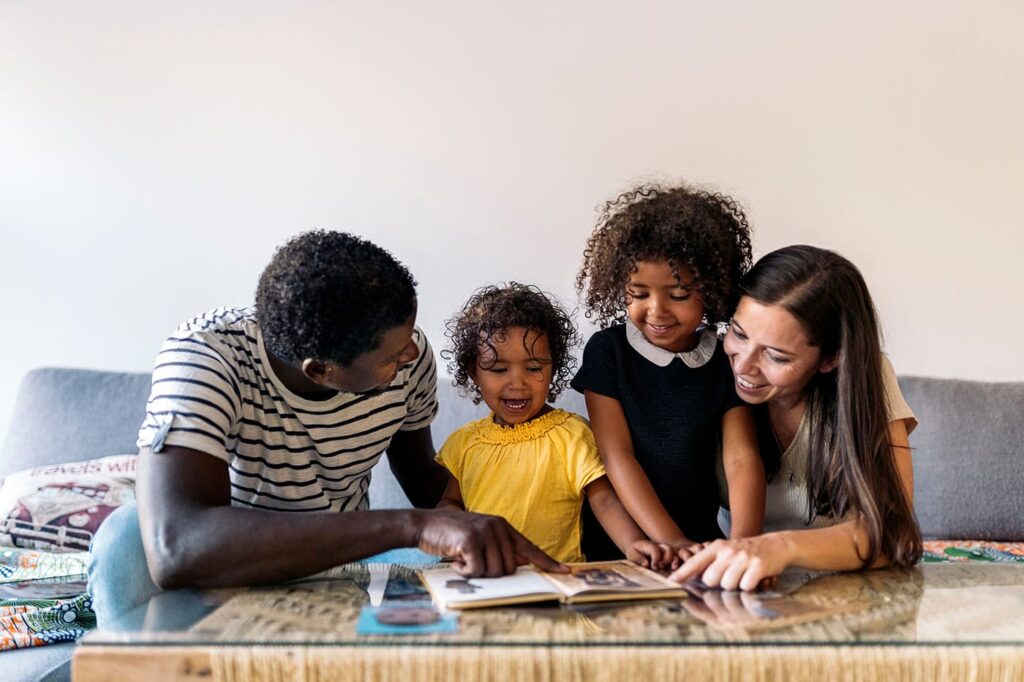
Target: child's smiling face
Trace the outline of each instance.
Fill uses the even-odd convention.
[[[519,327],[511,327],[496,334],[489,339],[489,344],[480,344],[476,365],[470,375],[480,392],[484,402],[493,411],[496,424],[508,426],[526,422],[544,412],[553,374],[553,368],[549,343],[545,334]]]
[[[694,285],[692,273],[684,265],[677,268],[679,279],[675,276],[667,260],[654,261],[640,261],[626,284],[627,304],[627,315],[651,343],[672,352],[692,350],[698,343],[695,331],[700,324],[704,314],[703,302]]]

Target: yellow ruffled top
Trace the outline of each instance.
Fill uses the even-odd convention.
[[[493,411],[487,418],[477,421],[474,425],[475,436],[482,442],[497,445],[507,445],[534,440],[543,436],[554,428],[563,424],[571,417],[570,413],[560,409],[554,409],[549,412],[524,423],[508,426],[500,425],[494,422],[494,416]]]
[[[573,562],[585,560],[580,548],[580,513],[586,486],[606,474],[593,435],[586,421],[578,415],[556,409],[525,423],[513,426],[501,426],[493,422],[493,415],[472,422],[455,431],[446,441],[438,453],[437,460],[449,470],[459,484],[465,508],[469,511],[502,516],[515,528],[556,560]]]

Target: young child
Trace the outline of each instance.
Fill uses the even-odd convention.
[[[437,458],[453,475],[439,506],[499,515],[550,556],[561,562],[585,561],[580,548],[580,511],[585,494],[596,516],[623,554],[641,565],[659,567],[672,564],[672,548],[649,541],[622,506],[608,480],[592,434],[584,418],[548,405],[565,387],[576,363],[569,350],[580,340],[571,318],[535,287],[512,283],[503,287],[485,287],[474,294],[459,313],[446,324],[450,346],[443,353],[456,386],[471,393],[476,404],[482,400],[493,411],[488,417],[469,423],[451,435],[441,449]]]
[[[729,362],[718,341],[716,323],[727,321],[738,299],[738,279],[751,265],[751,252],[748,222],[738,205],[728,196],[682,186],[642,185],[607,203],[588,242],[576,289],[585,293],[586,315],[603,327],[586,344],[581,368],[570,384],[584,395],[595,436],[611,483],[631,516],[650,539],[681,548],[684,558],[690,545],[723,537],[717,522],[719,499],[716,471],[717,451],[721,447],[732,519],[732,538],[760,533],[764,514],[765,478],[751,415],[736,392]],[[585,547],[597,556],[609,553],[607,544],[585,519]]]

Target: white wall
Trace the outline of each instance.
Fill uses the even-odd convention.
[[[60,365],[147,370],[163,338],[183,317],[218,305],[247,303],[275,244],[310,227],[356,231],[392,250],[420,278],[421,323],[440,347],[442,321],[480,284],[510,278],[531,282],[575,300],[571,285],[597,204],[632,180],[653,175],[709,183],[736,195],[750,211],[758,254],[791,242],[809,242],[838,249],[861,266],[876,297],[892,358],[899,372],[996,380],[1024,380],[1021,209],[1024,175],[1024,4],[1009,2],[619,2],[507,3],[396,0],[387,2],[147,2],[7,0],[0,5],[0,339],[0,434],[6,428],[18,379],[32,366]]]

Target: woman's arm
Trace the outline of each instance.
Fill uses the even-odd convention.
[[[889,423],[889,434],[890,442],[893,448],[895,464],[909,504],[913,507],[914,492],[912,459],[910,454],[909,433],[907,426],[908,419],[900,419]]]
[[[791,557],[790,564],[814,570],[856,570],[862,567],[868,544],[868,532],[861,520],[857,519],[818,529],[785,531],[781,533],[791,547],[788,552]],[[889,435],[897,471],[909,503],[913,504],[913,471],[907,432],[904,420],[890,422]],[[888,557],[881,556],[870,568],[885,566],[890,562]]]
[[[736,539],[761,534],[763,527],[765,508],[766,484],[764,466],[759,453],[753,418],[749,407],[739,406],[726,412],[722,420],[723,465],[728,484],[731,521],[731,538]]]
[[[764,579],[777,575],[790,565],[816,570],[847,571],[861,569],[867,552],[868,534],[862,520],[858,519],[823,528],[781,531],[738,540],[715,541],[687,561],[671,578],[680,582],[698,577],[708,586],[730,589],[754,590]],[[913,488],[912,464],[905,424],[901,419],[890,423],[890,434],[897,470],[909,500],[912,500]],[[879,567],[888,564],[888,557],[881,557],[871,567]]]
[[[691,544],[669,515],[659,500],[647,476],[635,458],[627,421],[621,405],[618,400],[587,390],[585,394],[587,408],[599,452],[614,490],[630,515],[648,537],[657,542],[673,545]]]

